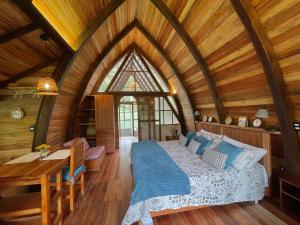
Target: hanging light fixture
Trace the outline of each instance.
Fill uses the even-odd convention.
[[[58,90],[57,85],[54,79],[53,78],[48,76],[46,70],[46,76],[39,79],[38,83],[37,84],[37,91],[39,95],[58,95]],[[40,36],[41,40],[42,40],[46,42],[46,59],[47,57],[47,43],[49,38],[47,34],[43,34]]]

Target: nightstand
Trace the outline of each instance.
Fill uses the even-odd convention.
[[[300,177],[292,176],[286,176],[280,178],[280,200],[281,208],[285,211],[298,219],[300,219]]]
[[[179,140],[179,136],[166,136],[166,141],[177,140]]]

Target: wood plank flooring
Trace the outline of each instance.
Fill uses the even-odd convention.
[[[120,225],[123,217],[129,205],[129,201],[130,195],[133,185],[131,170],[128,155],[131,143],[134,139],[121,139],[119,151],[108,155],[101,171],[91,175],[86,190],[86,194],[83,198],[79,197],[76,208],[65,220],[64,225]],[[206,208],[154,218],[154,225],[225,225],[248,224],[258,225],[287,224],[292,225],[298,223],[288,217],[283,215],[280,211],[274,211],[282,220],[275,216],[260,205],[248,204],[233,204],[225,206],[208,207]],[[267,205],[267,202],[261,205]]]

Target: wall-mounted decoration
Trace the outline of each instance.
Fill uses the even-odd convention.
[[[197,110],[196,109],[194,113],[195,119],[195,121],[198,121],[196,122],[200,121],[200,112]]]
[[[24,110],[21,108],[18,107],[14,109],[10,112],[9,116],[13,119],[16,120],[20,120],[24,118],[25,114]]]
[[[203,122],[207,122],[208,118],[205,114],[202,119]]]
[[[238,124],[238,126],[245,127],[249,126],[248,125],[248,118],[245,116],[241,116],[243,117],[239,117]]]
[[[227,125],[231,125],[233,120],[232,121],[232,117],[228,116],[227,116],[225,120],[225,124]]]
[[[258,128],[262,126],[262,120],[258,118],[257,118],[253,121],[252,125],[253,123],[253,127],[254,127]]]
[[[213,121],[213,117],[211,116],[208,117],[208,122],[212,122]]]

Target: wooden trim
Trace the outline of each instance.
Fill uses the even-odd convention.
[[[17,82],[17,81],[30,75],[36,72],[41,70],[46,67],[55,63],[59,60],[55,58],[56,59],[50,59],[44,62],[38,64],[34,66],[33,67],[26,70],[0,83],[0,88],[4,88],[10,84],[11,83]]]
[[[31,23],[31,24],[26,25],[13,31],[11,31],[5,34],[0,35],[0,44],[3,44],[10,41],[20,37],[33,31],[38,29],[38,27],[35,23]]]
[[[117,72],[116,72],[114,76],[111,80],[109,84],[106,89],[106,91],[109,91],[114,83],[118,77],[120,73],[127,63],[130,56],[132,52],[133,51],[129,51],[125,57]]]
[[[182,212],[189,211],[202,208],[208,207],[210,206],[186,206],[188,207],[183,207],[176,209],[169,209],[157,211],[150,211],[150,216],[152,217],[156,217],[160,216],[173,214]]]
[[[168,21],[173,27],[181,38],[190,52],[201,69],[204,77],[206,81],[215,105],[219,120],[219,122],[223,124],[225,121],[225,113],[224,108],[218,93],[217,90],[216,84],[212,77],[210,70],[204,59],[193,40],[183,26],[177,19],[170,9],[166,6],[162,0],[151,0],[151,1]],[[194,111],[197,108],[193,107]]]
[[[160,97],[168,96],[172,96],[172,93],[168,92],[158,92],[148,91],[144,92],[140,91],[133,92],[129,91],[110,91],[112,92],[108,91],[110,92],[98,92],[92,95],[92,96],[101,95],[106,95],[123,96],[162,96]]]
[[[300,166],[299,162],[300,158],[300,154],[297,140],[297,136],[293,128],[293,115],[291,109],[292,104],[289,103],[285,94],[282,71],[279,64],[270,41],[262,24],[257,14],[250,4],[246,3],[248,1],[238,0],[230,0],[235,10],[249,35],[250,38],[263,67],[266,79],[270,88],[272,95],[280,126],[281,131],[284,135],[282,136],[285,156],[285,165],[288,173],[300,173]]]
[[[36,123],[36,130],[34,135],[33,146],[33,150],[35,146],[36,146],[46,142],[47,134],[53,108],[57,97],[52,97],[47,96],[43,97]],[[62,60],[57,67],[55,72],[53,76],[57,83],[59,91],[60,90],[64,80],[68,73],[72,65],[76,59],[80,54],[85,45],[92,36],[93,35],[86,35],[84,40],[82,40],[82,44],[78,49],[75,54],[72,52],[67,53],[64,55]],[[112,1],[106,5],[99,13],[99,15],[104,14],[107,16],[105,17],[96,17],[97,22],[92,23],[98,24],[98,28],[94,27],[96,31],[112,13],[115,11],[115,7],[110,6],[116,2]],[[26,2],[22,1],[14,0],[14,2]],[[122,2],[118,1],[119,7]]]
[[[65,49],[65,50],[70,52],[74,52],[74,51],[71,47],[62,37],[53,27],[43,16],[33,4],[32,1],[27,1],[29,0],[24,1],[16,0],[12,0],[14,3],[16,5],[33,21],[45,32],[56,42]]]

